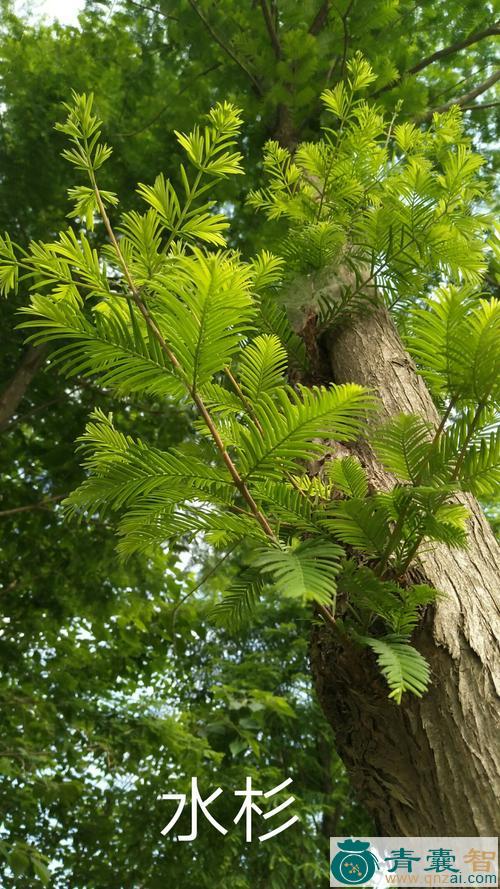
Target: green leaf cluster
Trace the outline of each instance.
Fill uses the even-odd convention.
[[[435,281],[436,275],[453,276],[477,286],[486,267],[484,248],[486,220],[477,205],[483,187],[478,174],[484,160],[472,150],[465,137],[458,107],[434,118],[432,126],[424,132],[414,124],[387,122],[379,106],[366,100],[363,92],[375,78],[372,68],[359,53],[347,62],[347,79],[322,94],[324,113],[322,140],[299,145],[294,155],[275,141],[267,142],[264,162],[267,185],[250,191],[249,206],[265,213],[270,220],[281,219],[289,226],[282,248],[290,275],[328,269],[329,276],[337,275],[338,287],[314,293],[315,308],[325,328],[383,302],[401,310]]]
[[[372,446],[396,481],[392,491],[372,493],[362,465],[352,456],[329,461],[319,479],[308,475],[311,460],[324,458],[329,441],[351,442],[361,435],[376,406],[373,395],[357,385],[305,387],[287,376],[305,360],[302,342],[273,302],[273,290],[283,277],[283,263],[266,251],[249,263],[225,245],[226,219],[205,196],[218,180],[241,172],[240,155],[232,149],[241,124],[238,112],[225,102],[208,113],[206,126],[176,136],[187,160],[181,167],[182,196],[164,176],[137,190],[149,207],[144,214],[126,212],[114,233],[95,174],[110,151],[100,143],[100,123],[92,112],[92,96],[75,96],[63,129],[75,146],[66,155],[78,170],[85,170],[109,244],[99,253],[84,234],[62,233],[57,241],[17,252],[7,237],[2,244],[3,289],[16,285],[14,271],[29,282],[33,295],[23,326],[33,330],[33,343],[56,342],[53,358],[67,373],[94,376],[121,393],[144,392],[182,403],[192,415],[197,435],[189,446],[164,451],[115,428],[112,416],[97,410],[81,440],[88,478],[65,501],[70,512],[117,512],[123,555],[198,538],[217,550],[245,550],[244,567],[215,610],[217,618],[233,626],[250,614],[261,596],[289,597],[312,603],[323,619],[335,624],[335,601],[349,604],[341,626],[358,642],[374,650],[396,701],[407,691],[421,695],[429,680],[428,667],[409,642],[420,612],[438,593],[410,584],[406,574],[421,545],[465,546],[467,511],[456,499],[457,490],[489,490],[497,471],[498,436],[476,442],[497,395],[490,377],[498,362],[498,313],[493,302],[478,302],[471,283],[441,289],[415,308],[408,324],[412,351],[423,363],[438,397],[453,389],[453,406],[468,408],[453,425],[435,430],[418,417],[397,416],[372,436]],[[348,81],[324,95],[325,106],[337,121],[319,144],[300,146],[294,158],[275,142],[268,149],[264,165],[272,181],[268,190],[251,196],[251,203],[302,228],[291,232],[299,256],[302,242],[323,247],[329,263],[349,260],[356,271],[349,293],[367,291],[359,276],[368,268],[376,289],[405,288],[401,268],[458,273],[473,283],[483,266],[482,225],[470,211],[479,161],[466,150],[449,148],[449,127],[459,139],[457,115],[447,118],[447,138],[440,136],[440,121],[426,137],[408,127],[394,128],[394,153],[379,111],[356,96],[374,77],[361,56],[350,61]],[[452,263],[449,239],[477,237],[465,259]],[[410,233],[413,245],[403,264],[391,250]],[[467,335],[466,361],[457,344]],[[440,248],[432,236],[438,226],[441,232]],[[353,553],[359,567],[353,576]]]

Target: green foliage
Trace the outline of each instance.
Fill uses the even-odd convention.
[[[71,512],[115,510],[119,515],[120,551],[125,555],[201,534],[206,543],[221,550],[252,545],[249,577],[238,579],[215,609],[217,620],[235,627],[250,615],[265,591],[311,603],[331,620],[337,591],[352,599],[352,614],[346,629],[374,650],[396,702],[406,690],[421,695],[430,677],[425,662],[408,642],[421,608],[433,600],[437,592],[407,584],[404,577],[422,542],[465,546],[467,510],[453,498],[458,487],[489,491],[497,469],[498,438],[475,444],[481,420],[491,419],[492,376],[500,358],[496,303],[477,300],[471,285],[442,288],[430,296],[425,307],[414,306],[408,324],[410,345],[440,397],[450,390],[455,407],[477,401],[479,411],[434,434],[430,424],[415,416],[398,415],[374,432],[371,446],[398,482],[390,492],[371,492],[362,466],[353,456],[329,461],[324,481],[307,479],[302,468],[324,455],[326,440],[352,441],[360,434],[375,405],[372,395],[354,384],[333,387],[289,385],[287,375],[298,338],[271,306],[271,292],[282,276],[282,263],[266,252],[247,264],[233,250],[209,250],[224,245],[225,220],[203,197],[214,181],[241,172],[240,155],[232,150],[242,120],[228,103],[212,108],[204,129],[176,136],[195,172],[192,180],[182,164],[183,199],[163,175],[138,191],[150,206],[146,214],[125,213],[119,241],[111,226],[95,174],[111,151],[99,141],[101,125],[92,112],[92,97],[75,96],[62,129],[74,143],[65,157],[88,174],[95,202],[111,242],[104,250],[106,266],[84,235],[61,234],[55,243],[35,244],[16,261],[34,292],[27,313],[34,343],[65,339],[52,354],[66,372],[98,376],[118,391],[141,391],[177,399],[196,411],[198,438],[186,449],[163,451],[119,432],[110,416],[97,411],[83,438],[88,478],[65,502]],[[409,231],[417,253],[404,247],[404,269],[421,274],[429,259],[429,274],[458,272],[473,281],[483,264],[482,223],[471,214],[471,202],[479,193],[474,177],[481,161],[460,145],[455,155],[448,142],[461,131],[455,114],[424,137],[404,124],[394,129],[395,154],[391,155],[382,115],[357,95],[374,77],[361,56],[348,65],[348,80],[323,96],[326,106],[341,124],[325,128],[324,142],[299,147],[294,159],[276,143],[269,144],[264,165],[272,180],[267,191],[252,194],[251,203],[301,226],[309,245],[331,229],[324,260],[336,267],[349,249],[352,270],[357,256],[376,284],[371,299],[394,282],[404,291],[400,249]],[[475,234],[476,240],[458,266],[452,264],[450,243]],[[6,239],[3,246],[4,289],[14,286],[12,243]],[[369,564],[358,569],[368,586],[362,595],[346,554],[351,549]],[[347,290],[367,291],[356,273],[340,302],[350,312]],[[379,620],[390,632],[383,637],[362,635]],[[431,233],[439,226],[446,259]],[[303,243],[292,228],[297,258]],[[467,340],[466,362],[458,346]],[[437,154],[443,173],[431,165]],[[423,257],[423,241],[433,249]],[[384,253],[384,273],[376,263]]]
[[[379,666],[388,684],[390,691],[389,697],[400,703],[403,693],[410,691],[416,696],[421,697],[428,687],[430,676],[429,666],[420,653],[402,638],[396,635],[362,640],[375,652]]]
[[[464,139],[460,114],[456,108],[434,119],[433,126],[425,133],[410,124],[387,125],[379,108],[367,102],[360,93],[375,76],[366,61],[357,55],[347,64],[348,80],[323,93],[322,100],[333,123],[324,124],[322,141],[300,145],[294,155],[274,141],[267,143],[264,164],[268,185],[249,194],[249,206],[265,213],[270,220],[283,218],[290,228],[283,247],[289,274],[310,273],[326,268],[338,277],[334,295],[328,288],[312,295],[323,326],[327,327],[374,305],[383,298],[389,306],[402,308],[439,275],[458,276],[476,286],[485,268],[483,233],[486,222],[473,206],[483,189],[477,174],[483,159],[472,152]]]
[[[500,486],[500,429],[498,425],[488,432],[477,442],[473,441],[468,448],[464,457],[460,471],[460,484],[463,490],[470,491],[480,498],[485,497],[496,497]],[[452,436],[448,435],[446,445]]]
[[[373,445],[378,456],[387,468],[403,481],[416,484],[421,478],[427,464],[431,450],[431,426],[416,415],[401,414],[393,419],[388,423],[378,428],[376,434],[373,438]]]
[[[215,621],[231,630],[238,629],[253,616],[262,593],[262,584],[255,580],[234,582],[214,608],[212,614]]]
[[[243,353],[242,359],[239,368],[241,387],[251,403],[257,406],[265,394],[272,394],[273,390],[283,385],[287,364],[287,356],[286,352],[277,336],[264,335],[257,337]]]
[[[348,594],[351,607],[359,614],[358,620],[365,632],[372,626],[376,625],[379,617],[391,631],[409,639],[419,620],[424,607],[434,602],[440,593],[426,584],[411,584],[403,587],[393,580],[382,579],[370,567],[357,565],[353,559],[345,561],[338,582],[344,593]]]
[[[121,510],[122,551],[127,553],[189,533],[202,532],[213,545],[226,546],[250,537],[262,540],[264,531],[272,538],[268,564],[262,553],[256,563],[271,574],[281,593],[289,580],[289,594],[324,602],[333,594],[331,556],[340,554],[337,546],[323,546],[325,557],[319,557],[320,543],[307,544],[293,552],[283,544],[262,511],[267,511],[265,482],[275,479],[272,493],[278,524],[283,521],[283,505],[289,494],[285,473],[298,471],[300,463],[322,452],[321,439],[334,434],[341,441],[357,436],[374,400],[358,386],[293,388],[285,382],[286,353],[277,336],[261,336],[247,343],[260,302],[251,282],[273,283],[280,266],[267,254],[251,267],[230,252],[207,254],[190,239],[207,240],[191,227],[185,236],[180,220],[204,218],[206,205],[186,212],[207,187],[202,176],[219,177],[240,171],[236,155],[227,153],[239,126],[239,116],[227,105],[214,108],[202,141],[198,129],[179,139],[197,173],[191,185],[184,167],[185,201],[183,207],[168,183],[159,178],[154,190],[140,189],[152,207],[141,230],[138,216],[126,218],[121,245],[114,241],[115,255],[108,249],[105,257],[121,271],[133,293],[121,300],[120,287],[112,291],[95,251],[91,250],[84,236],[62,235],[56,245],[36,245],[20,261],[28,277],[37,280],[26,326],[35,328],[34,342],[66,338],[53,357],[69,373],[96,373],[116,389],[174,395],[181,389],[199,411],[214,445],[208,454],[203,438],[187,455],[160,452],[115,430],[111,419],[97,413],[84,438],[89,478],[67,501],[70,508],[109,508]],[[109,151],[99,143],[100,125],[92,112],[92,97],[77,96],[63,126],[75,146],[65,155],[79,169],[86,169],[105,224],[109,226],[94,174]],[[229,376],[242,400],[239,414],[232,419],[217,377],[235,363]],[[133,278],[136,252],[143,257],[142,270],[153,267],[151,277],[142,283],[140,296]],[[62,292],[55,281],[62,275],[66,286]],[[273,502],[269,503],[269,520],[274,523]],[[89,292],[80,293],[81,280],[87,284]],[[242,496],[250,508],[245,510],[238,501]],[[212,415],[206,413],[205,391]],[[147,243],[136,234],[151,235]]]
[[[343,543],[353,547],[357,550],[371,556],[381,556],[389,534],[387,500],[379,496],[365,499],[354,498],[334,501],[326,508],[325,513],[324,525]]]
[[[11,291],[17,291],[18,281],[18,265],[11,240],[7,232],[4,237],[0,237],[0,257],[1,261],[0,270],[0,294],[6,295]]]
[[[339,561],[343,551],[340,547],[322,539],[317,539],[283,549],[267,549],[255,552],[251,563],[265,574],[270,574],[277,594],[301,599],[305,602],[312,600],[327,605],[331,603],[335,590],[335,577],[339,570]]]
[[[253,405],[258,424],[237,428],[237,439],[241,453],[241,463],[245,479],[262,479],[282,476],[284,469],[292,472],[298,468],[298,461],[305,460],[324,451],[320,440],[334,434],[339,441],[354,440],[361,430],[366,414],[374,405],[373,398],[360,387],[354,384],[346,384],[328,389],[299,387],[297,392],[287,385],[276,391],[274,401],[268,396],[262,396],[260,405]]]
[[[465,138],[457,107],[434,117],[432,126],[424,132],[411,123],[385,123],[380,110],[360,94],[373,78],[372,70],[361,57],[353,57],[347,65],[348,78],[321,97],[334,124],[324,123],[322,141],[300,145],[294,155],[274,142],[267,144],[264,166],[269,184],[250,193],[249,205],[287,223],[288,233],[283,250],[293,282],[282,298],[295,328],[305,332],[314,311],[316,334],[385,303],[399,315],[409,349],[445,414],[439,427],[416,415],[397,415],[371,432],[370,446],[396,482],[391,491],[370,493],[362,467],[351,457],[331,461],[323,472],[329,484],[315,484],[314,495],[322,505],[313,518],[330,537],[355,551],[369,565],[358,568],[370,593],[360,598],[357,586],[341,574],[336,587],[347,592],[351,606],[357,601],[358,622],[366,628],[376,615],[392,632],[380,647],[378,633],[374,645],[394,698],[399,701],[404,690],[422,693],[430,677],[424,661],[409,645],[409,636],[417,621],[420,608],[434,600],[437,592],[421,590],[424,600],[411,607],[411,588],[406,579],[407,572],[420,549],[441,543],[454,548],[466,547],[468,511],[457,496],[460,490],[494,498],[498,490],[498,381],[500,377],[500,336],[497,300],[477,292],[486,266],[488,221],[480,210],[482,158],[473,152]],[[311,496],[314,486],[301,483],[301,490]]]
[[[67,299],[58,301],[53,300],[44,295],[36,294],[32,299],[32,307],[44,321],[36,324],[37,330],[43,325],[43,331],[34,335],[32,341],[36,343],[50,339],[58,340],[63,339],[64,345],[53,354],[53,362],[69,375],[96,375],[103,386],[111,386],[119,392],[136,392],[163,397],[179,393],[182,387],[155,340],[146,333],[140,320],[127,302],[115,304],[104,303],[90,318],[83,312],[80,298],[72,283],[65,291]],[[31,329],[33,321],[22,323]]]
[[[450,393],[456,405],[472,402],[485,405],[490,402],[497,404],[500,399],[500,356],[498,346],[500,335],[500,302],[495,299],[479,299],[471,287],[448,286],[441,288],[427,300],[424,308],[415,307],[411,314],[411,321],[407,344],[421,366],[422,372],[434,394],[438,397]]]
[[[327,465],[326,469],[327,475],[333,486],[343,494],[350,497],[363,499],[368,494],[368,484],[365,472],[357,459],[352,456],[332,461]]]

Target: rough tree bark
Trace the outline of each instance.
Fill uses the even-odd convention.
[[[421,557],[414,572],[446,595],[425,614],[413,641],[432,666],[432,687],[421,701],[409,696],[400,707],[388,700],[387,690],[370,655],[341,642],[328,626],[314,629],[311,644],[311,664],[320,703],[335,733],[337,748],[345,763],[358,796],[372,814],[378,831],[386,835],[497,835],[500,809],[499,742],[499,627],[500,605],[499,578],[500,550],[476,500],[467,498],[471,513],[469,550],[453,552],[441,546]],[[379,310],[334,335],[327,343],[333,382],[351,381],[371,387],[379,394],[382,419],[402,411],[418,413],[437,425],[438,416],[430,394],[405,349],[386,310]],[[357,450],[375,488],[384,489],[393,482],[374,457],[368,445],[362,443]]]

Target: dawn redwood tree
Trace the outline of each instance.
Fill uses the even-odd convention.
[[[74,144],[64,154],[89,180],[72,190],[76,215],[92,226],[97,212],[110,239],[100,258],[84,233],[62,232],[56,241],[18,253],[7,236],[2,243],[2,281],[5,291],[15,286],[18,273],[34,280],[29,325],[36,343],[63,339],[54,356],[68,373],[95,375],[118,392],[145,392],[191,403],[199,418],[199,440],[188,448],[162,452],[120,432],[109,415],[97,411],[84,436],[89,477],[68,500],[69,509],[118,509],[123,553],[145,551],[182,533],[200,534],[222,554],[245,544],[241,577],[216,608],[218,618],[232,623],[268,592],[309,601],[319,617],[311,643],[311,661],[320,701],[337,734],[339,749],[367,806],[386,833],[494,833],[498,791],[495,759],[495,591],[498,587],[496,542],[473,496],[493,496],[498,487],[500,446],[497,425],[500,314],[498,302],[480,297],[480,284],[486,268],[486,219],[474,208],[481,194],[480,158],[469,149],[456,108],[435,116],[427,132],[409,123],[386,122],[376,107],[361,97],[375,75],[358,55],[348,63],[348,79],[322,95],[328,117],[322,140],[300,145],[293,155],[275,141],[268,143],[264,163],[268,182],[250,194],[249,205],[290,224],[278,257],[265,251],[248,263],[226,247],[227,219],[206,199],[216,181],[243,171],[234,143],[241,124],[237,113],[228,103],[214,106],[204,129],[177,135],[193,173],[181,166],[182,194],[163,176],[137,190],[150,209],[125,213],[115,231],[107,214],[117,197],[99,188],[98,171],[109,155],[87,96],[76,96],[62,129]],[[388,311],[394,314],[421,376],[403,345]],[[372,652],[390,689],[377,677]]]

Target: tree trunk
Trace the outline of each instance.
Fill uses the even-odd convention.
[[[415,646],[428,658],[432,673],[432,687],[421,700],[407,695],[401,707],[391,702],[371,655],[340,641],[327,625],[314,630],[311,642],[311,663],[319,700],[336,736],[337,748],[349,772],[357,794],[373,816],[380,835],[497,835],[500,807],[498,674],[500,593],[499,584],[500,550],[476,500],[466,497],[471,512],[469,549],[454,552],[441,545],[421,556],[414,570],[420,581],[427,581],[445,594],[435,607],[428,609],[414,637]],[[400,412],[417,413],[437,425],[438,416],[430,394],[407,353],[386,310],[380,310],[332,336],[328,344],[333,382],[357,382],[377,391],[381,404],[381,420]],[[376,489],[386,488],[394,482],[376,460],[365,442],[356,449]]]
[[[0,394],[0,431],[5,429],[25,394],[31,382],[45,359],[48,347],[44,346],[29,346],[24,353],[20,363],[4,390]]]

